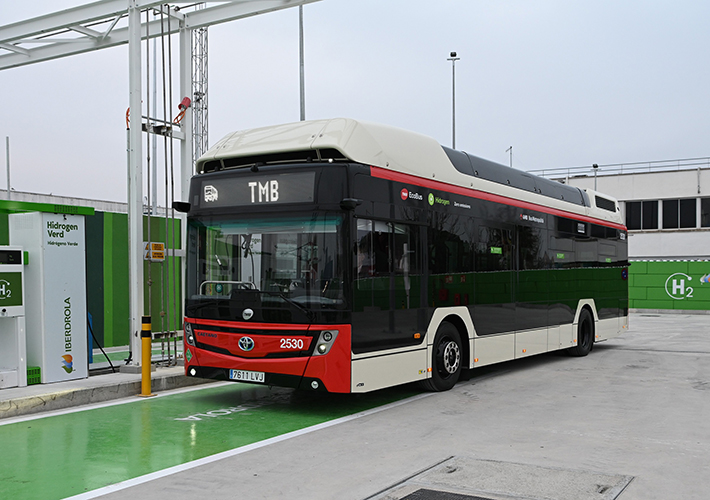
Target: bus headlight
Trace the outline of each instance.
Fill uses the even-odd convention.
[[[190,345],[195,346],[195,339],[192,324],[186,322],[184,325],[185,338],[186,342]]]
[[[322,331],[316,343],[316,348],[313,355],[324,355],[328,353],[334,343],[337,336],[338,332],[337,330],[331,330],[327,331]]]

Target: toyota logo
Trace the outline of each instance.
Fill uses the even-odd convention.
[[[253,339],[245,336],[245,337],[240,338],[238,344],[241,350],[246,351],[250,351],[255,347],[255,343]]]

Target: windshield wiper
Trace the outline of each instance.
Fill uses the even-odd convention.
[[[305,313],[311,323],[313,322],[312,311],[301,304],[292,299],[287,296],[282,292],[276,292],[264,291],[260,293],[265,293],[272,296],[277,296],[281,298],[288,303],[293,305]]]

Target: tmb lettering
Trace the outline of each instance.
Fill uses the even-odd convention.
[[[278,181],[274,180],[263,183],[254,181],[247,183],[251,191],[251,202],[256,204],[258,195],[258,203],[267,202],[273,202],[277,201],[279,197],[278,188]]]

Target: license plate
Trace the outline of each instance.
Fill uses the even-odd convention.
[[[241,370],[230,370],[230,379],[238,381],[252,382],[265,383],[265,373],[261,372]]]

